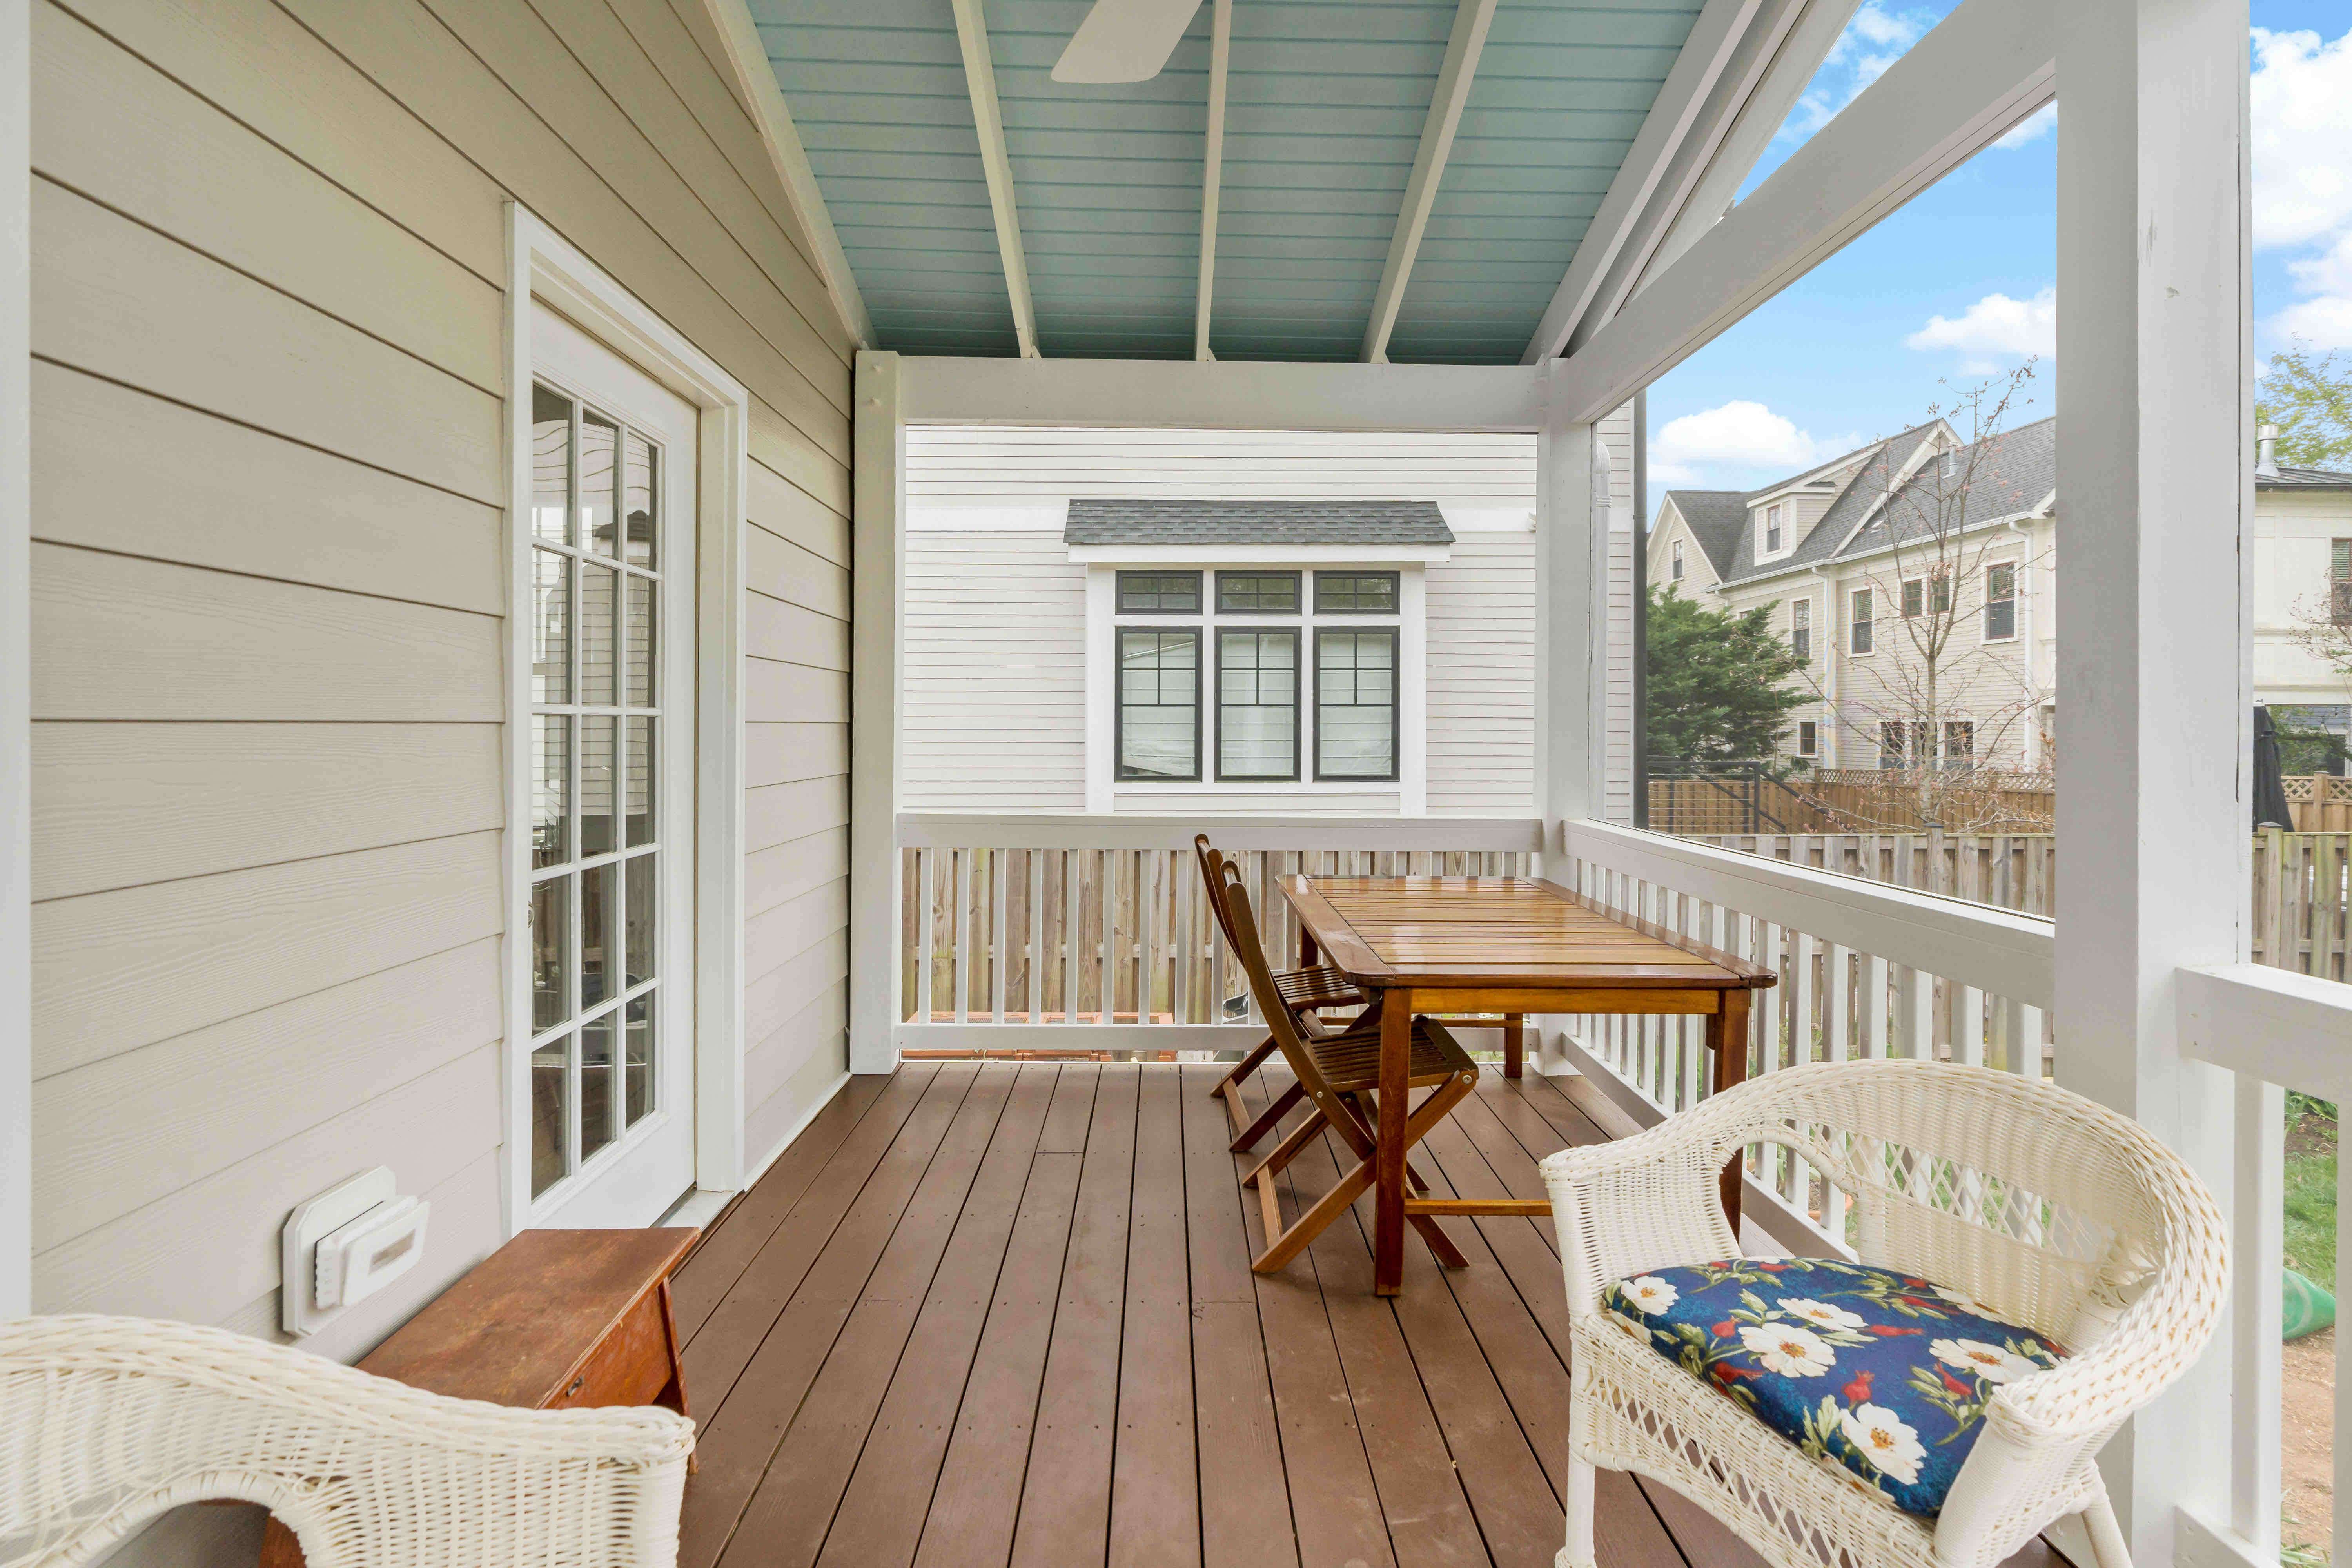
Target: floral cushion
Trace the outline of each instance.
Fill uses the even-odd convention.
[[[2054,1365],[2067,1352],[2046,1337],[1999,1319],[1963,1296],[1897,1271],[1828,1259],[1735,1260],[1658,1271],[1612,1284],[1604,1300],[1615,1321],[1684,1370],[1734,1399],[1818,1460],[1842,1466],[1906,1512],[1931,1517],[1938,1511],[1981,1427],[1985,1402],[1992,1388]]]

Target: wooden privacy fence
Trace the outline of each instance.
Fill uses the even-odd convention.
[[[2301,833],[2352,833],[2352,778],[2318,774],[2285,776],[2282,781],[2289,806],[2293,828]]]
[[[2337,981],[2347,981],[2347,922],[2352,922],[2352,831],[2290,832],[2270,830],[2256,834],[2253,848],[2253,959],[2258,963]]]
[[[1033,816],[970,818],[927,813],[901,816],[900,1044],[906,1049],[1139,1050],[1248,1048],[1264,1031],[1238,1037],[1255,1020],[1243,974],[1216,931],[1192,853],[1192,833],[1203,830],[1241,867],[1274,963],[1296,963],[1297,926],[1275,881],[1281,875],[1532,875],[1539,828],[1534,819],[1174,819]],[[1352,837],[1366,847],[1276,847],[1283,840],[1326,845]]]

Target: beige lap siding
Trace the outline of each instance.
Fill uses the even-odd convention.
[[[751,390],[746,634],[749,1153],[762,1157],[845,1072],[849,341],[833,315],[700,5],[663,0],[38,0],[34,17],[36,1155],[36,1306],[167,1315],[275,1333],[278,1226],[294,1202],[378,1162],[436,1208],[425,1265],[310,1343],[354,1356],[496,1244],[500,1234],[505,587],[505,200],[520,199]]]

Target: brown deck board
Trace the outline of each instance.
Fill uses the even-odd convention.
[[[1205,1094],[1221,1068],[925,1062],[885,1080],[856,1080],[716,1225],[682,1275],[697,1296],[688,1358],[703,1468],[687,1487],[679,1562],[688,1568],[998,1568],[1092,1563],[1107,1568],[1415,1568],[1433,1563],[1542,1568],[1559,1546],[1570,1398],[1566,1302],[1550,1226],[1517,1215],[1444,1220],[1471,1266],[1445,1271],[1411,1237],[1401,1296],[1371,1296],[1369,1197],[1277,1276],[1251,1274],[1259,1216],[1238,1180],[1255,1157],[1229,1154],[1223,1107]],[[1530,1075],[1514,1083],[1493,1074],[1417,1147],[1415,1160],[1437,1197],[1540,1196],[1539,1156],[1619,1132],[1626,1120],[1586,1086]],[[1607,1471],[1598,1479],[1597,1544],[1601,1568],[1760,1568],[1758,1555],[1670,1488]],[[1319,1194],[1349,1156],[1327,1136],[1286,1171],[1278,1196],[1288,1213]],[[1253,1076],[1241,1098],[1254,1114],[1282,1084],[1280,1071]],[[2038,1542],[2005,1568],[2066,1568]]]

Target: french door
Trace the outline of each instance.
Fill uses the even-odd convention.
[[[532,304],[531,501],[518,551],[527,556],[529,701],[513,762],[528,781],[529,837],[519,916],[528,999],[529,1224],[583,1227],[645,1226],[656,1220],[694,1184],[693,1005],[695,409],[543,304]]]

